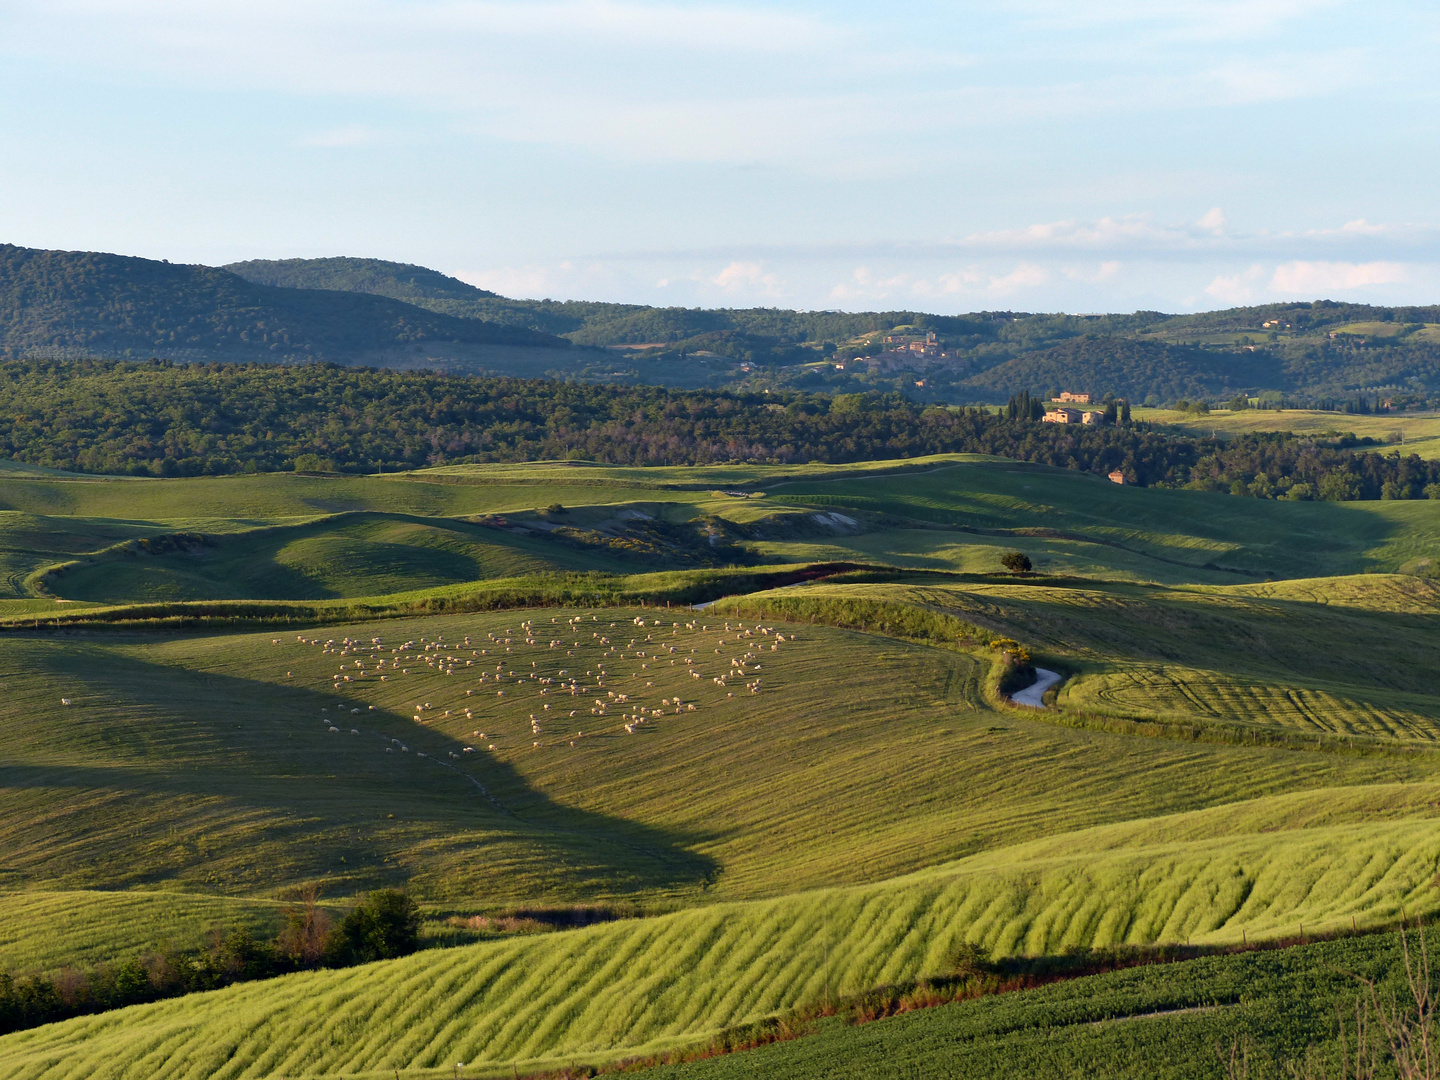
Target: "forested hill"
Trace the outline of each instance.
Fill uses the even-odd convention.
[[[1043,393],[1053,389],[1089,390],[1139,401],[1152,394],[1163,399],[1229,399],[1241,388],[1282,386],[1285,375],[1277,358],[1270,352],[1218,351],[1141,339],[1084,337],[1073,339],[1047,349],[1025,353],[965,381],[985,396],[1013,392],[1010,387],[1033,387]]]
[[[225,265],[224,269],[253,282],[281,286],[363,292],[403,299],[433,311],[527,327],[565,336],[577,344],[609,346],[624,344],[683,343],[706,335],[737,333],[788,343],[842,341],[857,335],[922,319],[955,335],[987,335],[987,318],[934,316],[910,311],[869,312],[799,311],[780,309],[712,309],[652,306],[607,302],[504,298],[424,267],[375,259],[349,258],[281,260],[253,260]]]
[[[1181,398],[1225,401],[1242,392],[1324,407],[1354,399],[1388,398],[1398,406],[1440,407],[1440,307],[1379,307],[1323,301],[1279,304],[1179,316],[1156,312],[1087,316],[996,311],[947,316],[911,311],[864,312],[667,308],[601,302],[509,299],[421,266],[361,258],[252,261],[216,269],[94,253],[45,251],[0,245],[0,355],[154,356],[189,361],[261,359],[289,363],[316,360],[473,374],[560,377],[631,385],[836,394],[871,392],[901,393],[922,403],[1004,402],[1013,393],[1071,389],[1156,405]],[[938,348],[912,353],[908,343],[934,333]]]
[[[533,330],[438,314],[395,299],[356,292],[284,288],[255,284],[225,270],[98,253],[50,251],[0,245],[0,352],[10,355],[47,348],[108,355],[167,356],[184,359],[260,359],[289,362],[312,360],[388,363],[438,349],[456,356],[483,356],[485,348],[522,346],[569,350],[570,343]]]
[[[227,268],[258,282],[368,292],[401,298],[427,310],[561,335],[576,343],[609,347],[616,362],[574,375],[670,385],[725,385],[746,389],[829,391],[889,390],[929,402],[1004,401],[1011,393],[1055,389],[1089,390],[1158,404],[1180,398],[1226,400],[1238,393],[1272,392],[1303,403],[1368,395],[1440,401],[1440,307],[1383,307],[1327,301],[1280,303],[1184,315],[1148,311],[1094,316],[997,311],[948,316],[901,310],[861,312],[678,308],[581,301],[528,300],[499,297],[423,268],[371,259],[320,259],[238,263]],[[886,337],[934,332],[945,346],[943,360],[907,365],[866,361],[886,349]],[[836,370],[829,360],[858,360]],[[695,356],[723,358],[697,366]]]
[[[278,287],[356,292],[410,301],[421,300],[471,301],[498,297],[495,293],[477,288],[455,278],[422,266],[365,258],[332,257],[312,259],[253,260],[229,264],[221,268],[254,283]]]
[[[1193,438],[1143,426],[1061,426],[974,410],[924,407],[897,395],[847,395],[834,398],[603,386],[579,382],[459,377],[321,365],[177,365],[161,362],[0,360],[0,458],[80,471],[167,476],[301,469],[369,472],[475,461],[580,459],[627,465],[680,465],[725,462],[864,461],[954,452],[986,453],[1104,475],[1118,468],[1130,483],[1201,488],[1269,499],[1440,498],[1440,464],[1395,454],[1353,453],[1355,442],[1302,439],[1287,435],[1245,435],[1225,441]]]

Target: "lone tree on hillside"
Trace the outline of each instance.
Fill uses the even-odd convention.
[[[1020,551],[1010,551],[1003,554],[1001,558],[1002,565],[1013,574],[1022,574],[1031,572],[1033,566],[1029,557]]]

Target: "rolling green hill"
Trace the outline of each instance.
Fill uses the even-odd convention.
[[[139,543],[129,542],[51,572],[44,580],[45,591],[70,599],[117,604],[128,600],[317,599],[395,593],[482,579],[509,578],[549,571],[590,571],[625,572],[636,567],[603,545],[569,547],[516,531],[482,527],[466,521],[359,512],[309,523],[212,536],[189,534],[153,554]]]
[[[1440,391],[1440,348],[1431,329],[1440,318],[1435,308],[1384,308],[1319,301],[1175,316],[1154,312],[1092,317],[1006,312],[945,316],[915,312],[801,312],[770,309],[663,309],[607,302],[531,300],[502,298],[425,267],[363,258],[255,260],[214,269],[95,253],[0,247],[0,349],[10,355],[43,352],[82,356],[159,356],[188,361],[243,360],[332,362],[535,376],[547,373],[598,381],[744,389],[902,392],[925,402],[1003,401],[1009,394],[1076,382],[1141,401],[1271,390],[1313,401],[1380,392],[1428,400]],[[832,369],[830,355],[876,354],[895,330],[938,333],[948,349],[943,363]]]
[[[351,970],[298,975],[72,1021],[0,1039],[0,1063],[15,1077],[46,1078],[85,1061],[125,1076],[162,1048],[168,1074],[178,1078],[287,1076],[376,1075],[393,1068],[436,1069],[458,1060],[475,1067],[560,1065],[581,1056],[604,1059],[703,1043],[723,1029],[836,996],[946,972],[946,957],[961,940],[986,944],[999,954],[1166,939],[1236,939],[1241,927],[1294,933],[1302,921],[1314,931],[1349,924],[1351,914],[1392,919],[1401,904],[1425,900],[1440,844],[1440,823],[1412,819],[1363,826],[1276,830],[1279,817],[1335,812],[1328,791],[1279,810],[1247,806],[1172,822],[1059,837],[1036,850],[1006,851],[887,883],[706,908],[551,935],[430,952]],[[1214,836],[1215,818],[1236,820],[1235,810],[1254,834]]]
[[[1426,574],[1440,561],[1440,504],[1432,500],[1336,503],[1269,501],[1190,491],[1155,491],[1115,485],[1085,474],[975,456],[949,456],[848,466],[723,466],[640,470],[575,463],[458,466],[371,476],[270,475],[163,479],[69,478],[41,473],[0,475],[0,556],[10,599],[128,600],[356,597],[543,570],[630,573],[649,568],[701,566],[734,558],[733,543],[778,563],[864,562],[914,569],[996,574],[1004,550],[1025,550],[1041,573],[1172,584],[1238,584],[1266,579],[1399,571]],[[755,499],[724,495],[724,490],[759,493]],[[477,526],[486,514],[506,520]],[[62,574],[41,572],[69,563]]]
[[[22,1077],[369,1078],[507,1074],[702,1047],[725,1030],[887,984],[946,975],[962,942],[1014,960],[1153,943],[1198,947],[1392,925],[1399,913],[1432,913],[1440,854],[1440,699],[1427,679],[1440,660],[1440,588],[1421,572],[1440,544],[1440,502],[1301,503],[1116,485],[1074,470],[953,454],[905,461],[638,469],[570,462],[458,465],[390,474],[101,479],[19,468],[0,476],[0,552],[17,606],[0,612],[0,972],[98,964],[240,924],[271,934],[283,899],[313,885],[335,906],[370,888],[402,887],[423,906],[433,949],[363,967],[298,973],[0,1036],[0,1075]],[[891,1057],[921,1076],[944,1075],[936,1044],[964,1046],[968,1062],[1089,1062],[1106,1047],[1138,1070],[1138,1042],[1087,1025],[1110,1009],[1191,1008],[1254,977],[1221,1002],[1278,1049],[1319,1039],[1319,1004],[1295,1030],[1271,1024],[1299,969],[1245,957],[1204,960],[1195,979],[1157,970],[972,1002],[767,1051],[682,1068],[725,1072],[772,1059],[783,1073],[854,1051],[861,1070],[885,1031],[909,1031]],[[636,916],[578,929],[463,944],[449,917],[575,905],[615,905]],[[1022,709],[997,697],[1000,635],[1066,675],[1049,710]],[[1156,1020],[1187,1047],[1245,1027],[1224,1015]],[[999,553],[1030,551],[1037,575],[1000,576]],[[735,543],[774,562],[735,568]]]
[[[457,279],[421,266],[368,259],[336,257],[318,259],[254,260],[229,264],[220,268],[253,283],[276,287],[365,293],[413,302],[420,300],[448,300],[471,301],[496,298],[497,294],[471,286]]]
[[[1343,1057],[1337,1015],[1347,1022],[1346,1056],[1354,1069],[1356,975],[1376,979],[1383,991],[1404,998],[1403,961],[1395,934],[1390,934],[1105,973],[1041,988],[904,1012],[877,1022],[851,1026],[848,1014],[809,1026],[819,1029],[808,1037],[777,1041],[759,1049],[643,1071],[646,1080],[724,1080],[762,1075],[780,1080],[802,1080],[839,1075],[865,1080],[904,1076],[934,1077],[938,1080],[1027,1080],[1039,1076],[1060,1080],[1100,1076],[1130,1080],[1177,1080],[1234,1076],[1335,1075]],[[866,1020],[863,1001],[853,1011]]]

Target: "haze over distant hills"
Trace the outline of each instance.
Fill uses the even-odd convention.
[[[0,245],[0,353],[60,351],[62,355],[158,356],[179,360],[331,361],[345,364],[699,387],[823,392],[896,391],[926,402],[1003,401],[1011,392],[1076,389],[1158,403],[1182,398],[1223,400],[1241,392],[1309,402],[1379,394],[1413,401],[1440,398],[1440,307],[1390,308],[1319,301],[1177,315],[1155,312],[1094,316],[993,311],[951,317],[914,311],[863,312],[660,308],[618,303],[505,298],[426,267],[366,258],[253,260],[215,269],[98,253],[47,251]],[[906,341],[934,332],[940,355],[908,354]]]

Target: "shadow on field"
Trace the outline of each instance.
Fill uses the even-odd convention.
[[[361,510],[340,512],[322,520],[205,536],[154,553],[127,547],[103,552],[46,579],[46,587],[58,597],[95,602],[237,599],[322,600],[444,585],[545,570],[630,569],[622,561],[573,550],[546,538],[519,535],[454,518]]]
[[[487,754],[463,754],[463,743],[413,720],[336,694],[158,663],[114,652],[102,643],[49,638],[6,640],[45,699],[38,709],[26,697],[0,702],[0,735],[11,743],[0,773],[0,847],[10,849],[6,868],[26,876],[112,887],[179,879],[272,888],[318,877],[355,889],[415,881],[427,896],[470,897],[470,885],[493,888],[498,874],[518,896],[598,896],[704,887],[718,872],[718,863],[689,849],[701,839],[554,802],[510,765]],[[591,756],[576,759],[575,769],[604,767]],[[41,804],[54,809],[32,817],[16,810]],[[71,694],[72,707],[60,708],[59,693]],[[26,792],[51,792],[39,804]],[[557,746],[546,753],[578,753]]]

